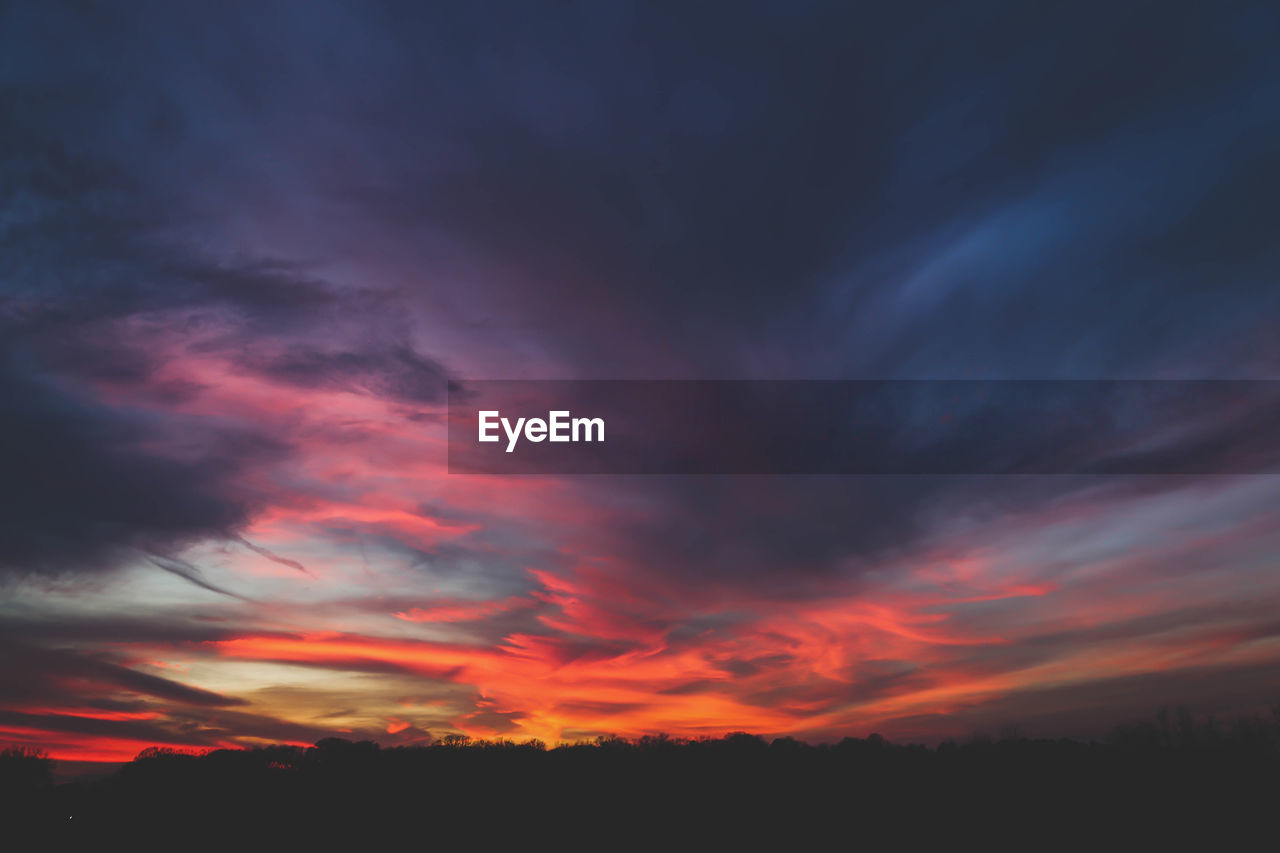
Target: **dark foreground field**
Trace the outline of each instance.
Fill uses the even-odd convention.
[[[284,843],[287,850],[318,843],[364,849],[391,840],[410,840],[417,849],[501,849],[538,843],[606,850],[634,847],[717,850],[743,844],[789,849],[910,849],[923,844],[997,843],[1025,848],[1149,849],[1158,844],[1205,850],[1273,850],[1280,813],[1280,711],[1271,719],[1258,718],[1220,725],[1174,714],[1118,730],[1101,742],[977,738],[932,748],[891,744],[875,736],[822,746],[743,735],[694,741],[648,738],[633,742],[612,739],[548,750],[537,744],[449,741],[426,747],[381,749],[374,743],[324,740],[311,748],[277,747],[193,756],[150,750],[106,779],[54,785],[49,760],[13,750],[0,759],[6,830],[31,831],[43,842],[162,842],[175,846],[216,842],[254,849]]]

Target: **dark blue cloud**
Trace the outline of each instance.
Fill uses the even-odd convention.
[[[190,8],[10,10],[10,84],[23,94],[19,119],[108,164],[172,211],[225,224],[265,197],[309,211],[321,252],[329,228],[371,228],[419,253],[423,277],[402,285],[409,299],[447,301],[462,319],[514,325],[582,372],[635,374],[656,362],[700,375],[1030,375],[1273,374],[1275,354],[1260,338],[1279,308],[1274,286],[1278,139],[1270,118],[1280,76],[1271,49],[1277,15],[1263,4],[1221,10],[1197,4],[1088,4],[1057,8],[990,3],[905,10],[830,4],[738,4],[731,10],[644,4],[591,4],[553,14],[515,5],[445,10],[398,4]]]
[[[730,10],[657,4],[588,4],[553,15],[516,4],[480,9],[332,3],[243,7],[9,7],[2,86],[6,185],[4,288],[14,345],[45,370],[81,377],[139,381],[151,369],[146,351],[117,335],[111,318],[208,308],[230,311],[253,344],[235,357],[242,369],[301,387],[356,388],[411,402],[436,402],[450,364],[471,354],[431,350],[436,328],[473,324],[475,349],[546,352],[563,371],[580,375],[793,376],[1274,376],[1280,292],[1274,285],[1280,168],[1272,106],[1280,84],[1272,43],[1278,15],[1265,6],[1090,4],[1050,9],[1003,3],[907,10],[828,4],[741,4]],[[416,273],[373,294],[362,280],[325,280],[309,272],[342,236],[356,244],[374,234]],[[238,222],[257,222],[263,207],[307,215],[283,258],[229,254]],[[881,496],[876,538],[911,529],[916,496],[901,507]],[[823,488],[808,503],[830,504]]]

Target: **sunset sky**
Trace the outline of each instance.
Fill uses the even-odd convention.
[[[927,742],[1013,724],[1034,735],[1090,736],[1168,704],[1214,714],[1254,713],[1280,701],[1280,477],[472,476],[446,473],[444,414],[448,379],[1280,379],[1280,7],[1189,4],[761,4],[164,3],[44,3],[0,6],[0,742],[38,746],[62,761],[127,761],[143,748],[310,744],[328,735],[406,745],[449,734],[567,742],[603,734],[701,736],[740,730],[818,742],[869,734]]]

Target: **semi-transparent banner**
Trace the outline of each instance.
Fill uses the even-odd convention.
[[[1280,382],[1264,380],[917,380],[781,381],[486,380],[450,382],[448,421],[448,463],[451,474],[851,474],[892,475],[1083,474],[1244,474],[1280,472]]]

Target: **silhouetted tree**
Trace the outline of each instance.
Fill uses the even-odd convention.
[[[145,750],[107,779],[53,786],[48,758],[27,749],[0,752],[0,775],[10,794],[0,802],[10,815],[64,831],[69,815],[95,839],[108,827],[135,829],[171,820],[180,832],[213,821],[228,828],[272,826],[311,831],[324,844],[334,828],[356,825],[364,830],[401,821],[420,832],[428,824],[438,844],[454,830],[464,836],[451,846],[504,846],[535,840],[560,840],[571,830],[600,850],[645,836],[650,846],[815,846],[853,833],[867,847],[876,831],[891,832],[899,846],[920,846],[937,829],[953,840],[1016,831],[1023,844],[1050,829],[1060,838],[1079,828],[1080,845],[1121,823],[1142,834],[1140,848],[1153,846],[1159,832],[1182,844],[1195,837],[1196,821],[1213,828],[1210,848],[1229,849],[1226,833],[1268,815],[1280,789],[1280,712],[1224,724],[1179,710],[1120,727],[1101,742],[1035,739],[1006,728],[1001,739],[981,737],[929,747],[893,743],[877,734],[814,746],[786,736],[768,740],[742,731],[718,738],[677,739],[655,733],[635,741],[609,736],[548,749],[544,743],[447,735],[433,745],[381,748],[374,742],[327,738],[310,748],[282,746],[192,754],[164,747]],[[503,845],[495,840],[505,827],[519,834]]]
[[[19,792],[33,791],[52,785],[54,761],[42,750],[24,746],[13,746],[0,751],[0,794],[12,796]]]

